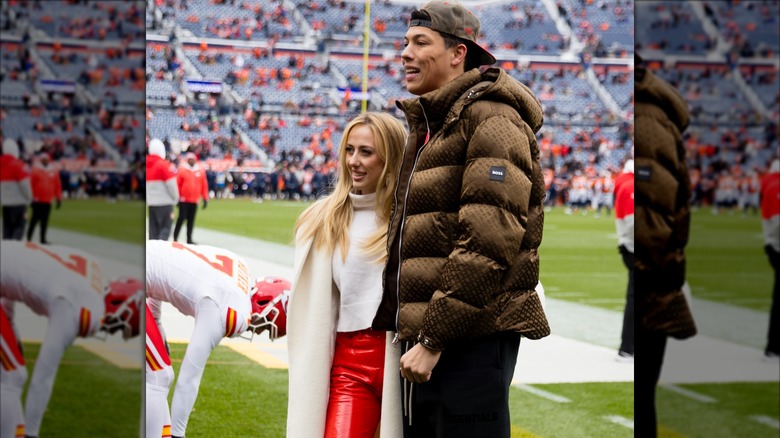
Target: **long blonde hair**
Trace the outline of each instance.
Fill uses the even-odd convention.
[[[342,259],[346,258],[349,245],[348,228],[352,221],[353,213],[352,203],[349,194],[352,189],[352,181],[346,161],[346,146],[349,135],[355,127],[365,125],[369,127],[373,134],[376,152],[384,164],[376,189],[375,211],[379,222],[379,229],[365,240],[364,248],[369,257],[376,262],[383,262],[386,258],[387,229],[393,202],[393,193],[397,179],[407,135],[404,126],[399,120],[388,114],[376,112],[367,112],[357,116],[348,123],[342,136],[339,149],[339,176],[333,192],[306,209],[299,217],[295,225],[296,240],[301,241],[313,239],[313,247],[331,252],[339,244]]]

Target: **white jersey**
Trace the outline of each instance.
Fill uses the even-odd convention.
[[[250,281],[249,273],[245,261],[233,252],[220,248],[203,245],[191,245],[159,240],[149,240],[146,246],[146,298],[168,302],[185,315],[194,316],[199,302],[205,298],[211,298],[222,308],[228,311],[227,317],[226,336],[240,335],[239,328],[246,328],[251,312],[250,292],[255,283]],[[236,324],[230,325],[231,309],[235,312]]]
[[[79,336],[90,336],[99,329],[104,313],[104,283],[102,275],[102,267],[99,259],[78,249],[63,246],[49,245],[44,246],[29,242],[3,240],[0,248],[2,252],[0,259],[0,281],[2,298],[13,301],[22,302],[38,315],[50,316],[50,306],[56,299],[61,297],[73,305],[79,316]]]

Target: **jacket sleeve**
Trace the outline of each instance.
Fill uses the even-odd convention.
[[[424,316],[422,329],[418,340],[431,349],[443,349],[449,340],[467,337],[479,325],[493,320],[481,314],[494,296],[500,291],[502,277],[513,262],[525,234],[533,171],[529,136],[533,136],[533,132],[517,115],[513,118],[503,114],[489,116],[477,124],[473,130],[462,134],[469,138],[463,171],[458,223],[458,238],[443,270],[439,289],[434,294]],[[495,105],[485,101],[484,105]]]
[[[29,176],[19,181],[19,187],[23,197],[26,199],[26,203],[29,204],[33,201],[33,195],[31,183],[31,179]]]
[[[169,178],[165,181],[165,185],[173,203],[177,203],[179,201],[180,197],[179,189],[177,181],[178,181],[178,174],[174,175],[171,171]]]

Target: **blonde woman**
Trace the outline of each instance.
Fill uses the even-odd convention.
[[[392,208],[393,194],[406,140],[406,131],[401,122],[388,114],[368,112],[357,116],[346,126],[339,149],[339,177],[332,194],[314,204],[301,214],[296,224],[294,280],[288,311],[289,391],[287,438],[336,437],[374,437],[379,428],[382,437],[401,436],[399,368],[400,351],[391,344],[392,333],[372,330],[371,325],[382,297],[382,273],[387,254],[387,228]]]

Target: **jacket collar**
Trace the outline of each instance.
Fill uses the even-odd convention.
[[[455,103],[462,97],[463,93],[480,80],[481,74],[477,68],[464,73],[438,89],[434,90],[419,97],[404,100],[397,102],[397,106],[404,111],[410,124],[415,124],[420,121],[424,121],[426,117],[432,132],[438,131],[442,126],[447,118],[448,113],[453,109]]]
[[[194,172],[200,170],[201,170],[201,168],[198,162],[195,163],[195,165],[191,166],[186,162],[185,162],[181,164],[181,168],[182,167]]]
[[[417,98],[408,99],[397,102],[397,106],[405,112],[410,126],[420,122],[424,123],[426,115],[432,132],[436,132],[443,127],[457,120],[464,108],[474,101],[483,99],[487,99],[507,104],[514,108],[534,132],[538,131],[543,123],[543,110],[539,101],[529,88],[512,77],[500,68],[493,67],[481,72],[477,69],[473,69],[461,75],[438,89],[425,94]]]

